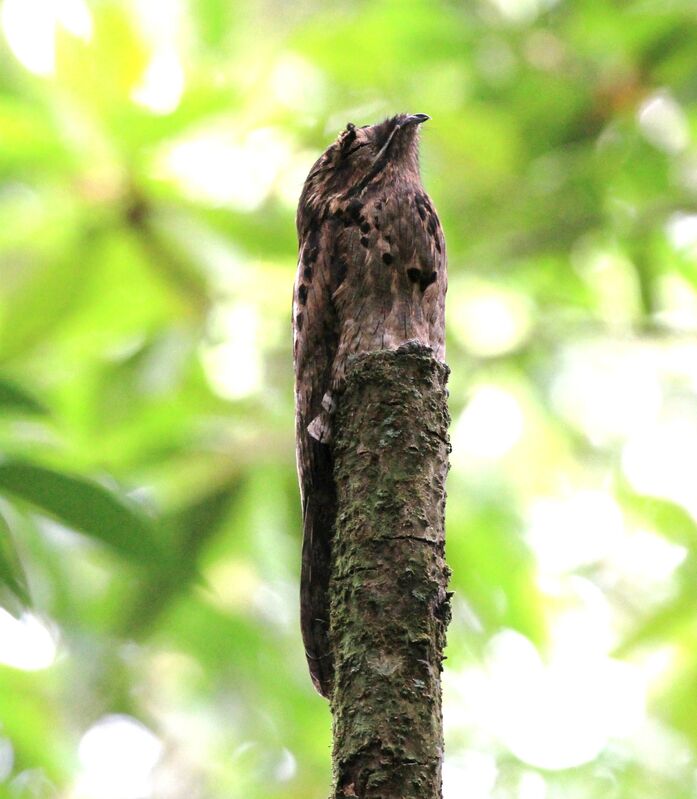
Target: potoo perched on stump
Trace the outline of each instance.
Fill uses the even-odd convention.
[[[299,257],[293,305],[297,461],[302,501],[304,530],[301,583],[301,628],[311,676],[318,691],[328,698],[332,689],[333,662],[328,637],[328,588],[332,539],[336,513],[332,452],[332,421],[341,395],[347,358],[354,354],[397,348],[412,340],[431,348],[437,360],[444,361],[444,307],[447,282],[445,244],[438,217],[421,183],[418,156],[419,127],[429,116],[400,114],[379,124],[359,128],[350,123],[313,166],[305,182],[297,213]]]

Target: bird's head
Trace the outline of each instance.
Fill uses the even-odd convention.
[[[337,196],[359,196],[371,183],[383,183],[398,180],[419,182],[418,142],[420,125],[430,118],[425,114],[399,114],[378,124],[358,127],[350,122],[313,166],[306,180],[299,206],[308,210]]]
[[[404,170],[412,169],[418,171],[418,131],[421,124],[430,118],[424,114],[399,114],[378,124],[358,127],[350,122],[324,154],[326,166],[330,164],[335,172],[358,180],[373,171],[377,174],[390,163]]]

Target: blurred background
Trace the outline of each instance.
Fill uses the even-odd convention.
[[[692,0],[429,0],[289,3],[264,0],[2,0],[0,12],[0,797],[85,799],[326,798],[330,782],[330,715],[308,679],[298,628],[300,513],[295,474],[289,308],[295,265],[294,211],[303,179],[314,160],[348,121],[363,125],[403,111],[430,113],[421,144],[424,182],[441,215],[449,250],[448,338],[453,446],[447,529],[454,607],[445,674],[446,799],[528,799],[697,797],[697,7]]]

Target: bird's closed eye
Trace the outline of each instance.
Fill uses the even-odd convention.
[[[364,142],[362,143],[357,145],[350,150],[344,153],[344,157],[347,157],[351,155],[363,147],[367,146],[371,142]]]

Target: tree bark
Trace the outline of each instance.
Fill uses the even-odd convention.
[[[449,570],[444,561],[445,480],[448,468],[447,366],[434,359],[430,348],[411,342],[397,350],[373,352],[351,358],[346,375],[346,387],[339,404],[334,451],[338,506],[330,582],[330,638],[336,667],[331,703],[333,718],[334,799],[436,799],[441,796],[443,744],[440,676],[446,629],[450,616],[448,585]]]

